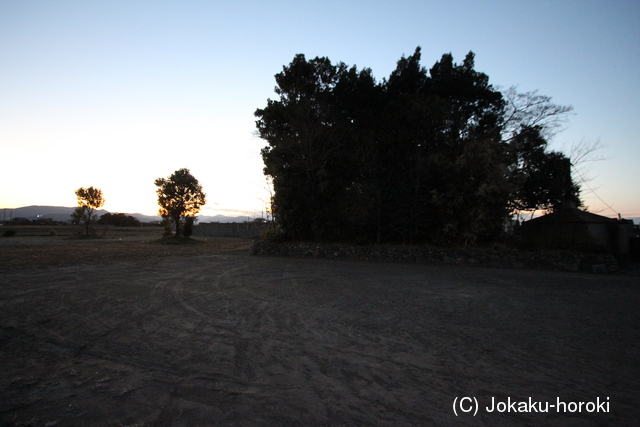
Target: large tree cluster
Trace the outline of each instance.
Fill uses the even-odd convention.
[[[472,244],[497,237],[503,222],[514,209],[548,208],[565,198],[563,191],[578,191],[572,183],[558,184],[565,176],[566,158],[560,153],[546,151],[547,134],[571,108],[554,106],[549,99],[533,93],[525,94],[510,93],[510,99],[490,85],[488,76],[474,69],[474,55],[471,51],[460,65],[455,63],[451,54],[446,54],[428,70],[420,64],[421,53],[419,46],[412,56],[401,58],[388,79],[377,82],[368,68],[362,70],[322,58],[308,60],[301,53],[276,76],[278,100],[267,100],[267,106],[256,111],[258,133],[268,144],[262,151],[265,174],[271,177],[274,189],[273,213],[285,237],[298,240],[414,243],[424,242]],[[545,176],[553,185],[536,181]]]

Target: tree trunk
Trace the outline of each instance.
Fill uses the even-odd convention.
[[[89,235],[90,223],[92,215],[92,210],[94,209],[88,208],[87,207],[86,211],[85,228],[85,232],[87,236]]]
[[[176,230],[176,237],[181,235],[180,224],[180,216],[175,216],[174,219]]]

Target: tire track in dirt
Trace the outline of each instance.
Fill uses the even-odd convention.
[[[639,377],[640,316],[636,308],[640,300],[638,286],[628,278],[372,264],[227,255],[211,255],[150,262],[123,262],[106,265],[76,266],[4,275],[0,280],[0,362],[5,369],[0,375],[0,422],[7,424],[92,424],[106,420],[111,424],[285,424],[300,425],[333,424],[446,425],[454,421],[450,403],[462,393],[501,397],[582,398],[609,393],[618,412],[591,419],[576,415],[558,419],[506,415],[477,418],[478,422],[500,425],[551,422],[631,424],[637,414],[633,378]]]

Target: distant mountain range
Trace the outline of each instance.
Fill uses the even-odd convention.
[[[28,206],[26,207],[0,209],[0,222],[9,221],[13,218],[25,218],[31,220],[41,218],[56,221],[69,221],[73,212],[76,207],[42,206]],[[214,216],[198,216],[198,222],[247,222],[248,216],[232,216],[216,215]],[[143,222],[161,221],[161,216],[151,216],[138,213],[125,213],[125,215],[133,217]],[[98,218],[102,215],[109,212],[105,210],[96,210],[95,212]]]
[[[14,218],[25,218],[32,220],[39,218],[50,219],[54,221],[69,221],[73,212],[76,207],[42,206],[29,206],[25,207],[0,209],[0,222],[8,221]],[[222,215],[208,216],[202,216],[198,215],[198,222],[245,222],[253,220],[246,216],[226,216]],[[160,221],[162,217],[145,215],[138,213],[125,213],[125,215],[134,217],[142,222],[147,222]],[[96,213],[98,218],[109,211],[104,210],[97,210]],[[636,224],[640,223],[640,217],[631,217],[626,219],[631,219]]]

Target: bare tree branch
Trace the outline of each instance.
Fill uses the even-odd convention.
[[[512,86],[503,92],[503,96],[505,103],[505,110],[503,127],[507,142],[524,126],[535,127],[539,127],[545,139],[549,140],[563,129],[564,124],[568,121],[568,116],[573,112],[573,107],[554,104],[551,101],[551,97],[538,94],[538,90],[522,93],[517,92],[517,86]]]

